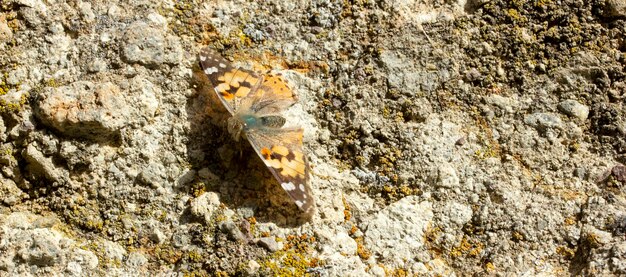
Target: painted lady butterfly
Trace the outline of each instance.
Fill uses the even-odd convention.
[[[235,140],[245,136],[255,151],[298,207],[305,212],[311,212],[314,202],[310,188],[307,183],[309,176],[309,170],[307,160],[303,150],[303,128],[283,128],[286,120],[280,113],[297,102],[297,98],[293,91],[279,74],[270,74],[262,75],[249,70],[234,67],[216,52],[208,48],[204,48],[200,53],[200,64],[204,72],[209,78],[220,100],[232,116],[228,120],[228,130]]]

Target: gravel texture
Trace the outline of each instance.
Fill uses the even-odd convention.
[[[135,0],[91,1],[1,0],[0,5],[0,276],[161,276],[355,276],[576,275],[617,276],[626,274],[626,0],[505,1],[501,0],[302,1],[286,0],[246,1],[169,1]],[[317,206],[314,215],[302,215],[247,144],[231,140],[224,123],[227,116],[198,66],[198,51],[208,45],[240,67],[281,72],[296,89],[301,101],[288,112],[288,121],[305,127],[304,142],[311,168],[311,181]]]

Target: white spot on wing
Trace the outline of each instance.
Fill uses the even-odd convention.
[[[226,68],[226,65],[224,63],[220,63],[219,66],[219,67],[224,68]]]
[[[300,183],[299,188],[301,191],[305,191],[305,188],[303,184],[301,184]]]
[[[208,68],[204,70],[205,74],[209,75],[218,71],[219,70],[215,67],[212,67]]]
[[[295,189],[295,185],[291,182],[287,183],[281,183],[281,187],[285,190],[288,191],[293,191]]]
[[[200,56],[200,60],[204,62],[206,60],[206,56],[202,55]]]
[[[299,208],[303,208],[301,207],[307,202],[305,201],[296,200],[295,203]]]

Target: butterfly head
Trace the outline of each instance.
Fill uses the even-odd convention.
[[[233,116],[228,119],[228,130],[229,132],[232,136],[235,141],[239,141],[240,136],[241,138],[242,133],[246,127],[246,123],[244,119],[239,117]]]

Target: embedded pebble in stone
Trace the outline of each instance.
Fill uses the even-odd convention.
[[[165,167],[160,163],[151,163],[143,170],[142,170],[138,177],[141,182],[155,188],[161,187],[165,181]]]
[[[455,168],[453,167],[449,164],[442,164],[438,169],[438,180],[437,185],[441,187],[450,188],[458,187],[460,182],[459,178],[457,175]]]
[[[79,2],[78,6],[83,18],[86,22],[91,22],[95,20],[95,14],[93,13],[91,4],[87,2]]]
[[[39,266],[51,266],[60,261],[61,250],[59,246],[59,238],[55,238],[49,230],[45,229],[33,229],[29,240],[25,241],[26,245],[18,251],[18,256],[27,263]]]
[[[28,272],[35,276],[44,275],[51,272],[63,272],[67,274],[77,276],[86,269],[94,269],[98,263],[98,259],[92,252],[78,248],[78,243],[67,237],[62,233],[56,230],[60,227],[64,230],[65,226],[58,226],[60,221],[54,217],[44,217],[30,213],[16,212],[7,214],[0,214],[0,275],[15,276],[21,276],[24,272]]]
[[[508,113],[513,113],[518,104],[514,99],[508,97],[504,97],[500,95],[495,94],[493,95],[489,95],[486,99],[487,103],[494,105],[507,112]]]
[[[275,252],[281,249],[282,249],[282,244],[276,241],[275,237],[264,237],[257,239],[256,243],[260,246],[266,249],[271,252]]]
[[[528,125],[540,130],[555,128],[562,128],[563,124],[562,121],[558,115],[551,113],[533,113],[535,114],[528,115],[524,118],[524,122]]]
[[[98,141],[111,139],[119,135],[119,131],[127,122],[129,108],[119,87],[112,83],[95,84],[87,81],[80,81],[70,85],[56,88],[47,88],[42,94],[36,114],[43,123],[68,136],[89,138]]]
[[[8,42],[13,38],[13,34],[11,30],[8,26],[7,23],[0,20],[0,43],[3,43]]]
[[[49,180],[54,182],[58,182],[63,183],[66,178],[67,173],[61,169],[56,167],[50,157],[45,157],[43,153],[32,144],[31,144],[22,152],[22,156],[28,163],[27,169],[30,173],[38,176],[42,176]]]
[[[107,69],[107,64],[104,60],[100,59],[95,59],[89,63],[87,67],[87,71],[91,73],[103,72],[104,71]]]
[[[247,263],[246,272],[247,274],[251,275],[255,275],[261,267],[258,262],[254,261],[255,260],[251,260]]]
[[[148,260],[144,255],[139,252],[135,251],[136,252],[131,252],[128,256],[126,263],[130,266],[136,267],[141,266],[148,262]]]
[[[582,120],[586,120],[589,114],[590,108],[587,106],[579,103],[578,101],[574,100],[566,100],[559,103],[559,109],[564,113],[570,116],[576,117]]]
[[[334,239],[334,243],[337,245],[338,249],[342,254],[349,255],[354,255],[356,252],[358,247],[356,241],[347,234],[342,232],[335,235]]]
[[[622,241],[614,244],[609,251],[610,255],[610,264],[614,271],[621,274],[626,274],[626,241]]]
[[[385,269],[377,265],[375,265],[371,267],[369,272],[373,275],[372,276],[380,277],[384,277],[387,276]]]
[[[445,218],[441,221],[450,220],[448,221],[455,224],[458,226],[462,226],[471,220],[473,212],[470,206],[461,204],[456,202],[450,202],[444,207],[443,211],[443,215]]]
[[[115,84],[111,82],[99,83],[94,83],[87,81],[79,81],[66,86],[54,88],[46,88],[40,95],[38,104],[35,113],[42,123],[69,137],[87,138],[96,141],[106,141],[119,138],[121,129],[126,126],[138,122],[144,122],[148,119],[153,117],[158,106],[156,95],[160,91],[146,80],[139,77],[131,79],[129,91],[123,91]]]
[[[123,56],[128,63],[138,63],[150,67],[157,67],[163,64],[178,64],[182,58],[182,49],[179,41],[177,38],[166,36],[164,31],[160,29],[152,27],[146,23],[142,22],[136,22],[129,25],[124,36],[124,43],[122,51]]]
[[[11,89],[13,90],[9,90],[6,94],[2,95],[0,95],[0,103],[6,107],[13,107],[17,108],[22,106],[23,105],[21,104],[26,102],[29,95],[27,91],[23,90],[19,90]]]
[[[114,242],[108,241],[104,241],[103,244],[103,256],[114,261],[118,261],[119,262],[123,261],[126,254],[126,250],[120,245]]]
[[[151,228],[150,237],[151,240],[156,243],[159,244],[163,243],[167,238],[165,234],[158,228],[153,228],[155,227]]]
[[[82,267],[81,265],[75,262],[69,262],[67,265],[65,272],[70,276],[81,276],[83,272]]]
[[[209,223],[213,214],[219,207],[220,203],[219,199],[219,195],[213,192],[207,192],[192,200],[190,204],[190,210],[193,215],[197,217],[203,218],[205,223]]]
[[[219,229],[225,234],[227,234],[229,239],[233,241],[245,241],[246,237],[243,233],[237,226],[234,221],[229,220],[228,220],[221,222],[219,225]]]

